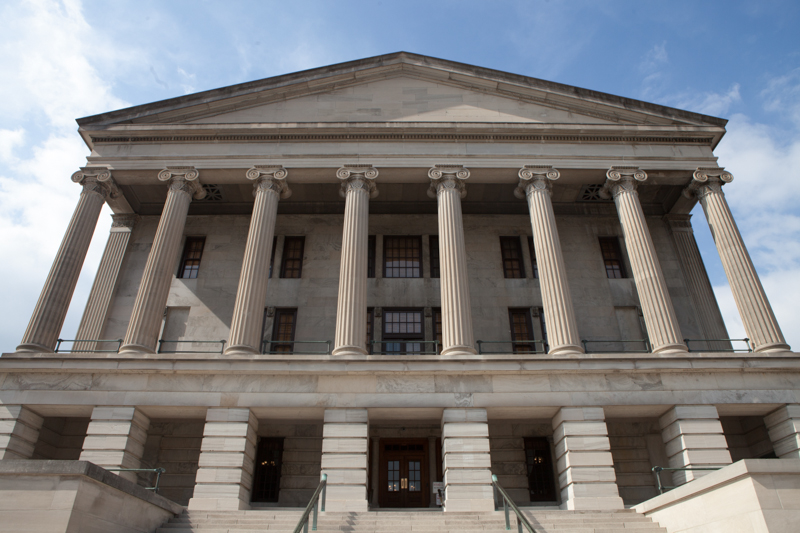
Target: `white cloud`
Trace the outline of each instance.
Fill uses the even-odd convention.
[[[640,64],[639,67],[642,72],[647,73],[652,72],[669,62],[668,54],[666,48],[666,40],[660,44],[656,44],[649,50]]]
[[[762,91],[761,95],[765,100],[765,109],[781,113],[791,119],[796,126],[800,126],[800,68],[797,68],[785,75],[774,78],[768,82],[768,86]]]
[[[726,92],[722,93],[706,92],[707,93],[685,92],[676,95],[660,98],[663,104],[711,116],[722,116],[727,114],[734,104],[741,102],[740,88],[740,84],[734,83]]]
[[[16,158],[14,153],[17,148],[23,145],[25,138],[25,131],[21,127],[14,130],[0,130],[0,161],[8,163],[13,162]]]

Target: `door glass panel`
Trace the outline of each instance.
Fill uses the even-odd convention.
[[[388,492],[396,492],[400,490],[400,474],[399,461],[388,461]]]
[[[418,461],[409,461],[408,466],[409,492],[417,492],[421,491],[421,485],[420,462]]]

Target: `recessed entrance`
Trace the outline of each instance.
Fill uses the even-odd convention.
[[[379,451],[379,504],[381,508],[419,508],[428,507],[430,495],[428,463],[428,439],[381,439]]]

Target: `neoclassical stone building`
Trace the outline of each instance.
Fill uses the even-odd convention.
[[[440,486],[446,511],[492,511],[491,473],[520,505],[558,505],[566,509],[619,509],[656,496],[652,466],[720,467],[739,460],[765,457],[798,458],[800,359],[787,346],[722,191],[736,184],[712,152],[726,131],[722,119],[517,75],[406,53],[396,53],[223,88],[79,119],[79,131],[92,153],[71,179],[84,189],[21,343],[0,359],[0,459],[83,459],[108,468],[164,467],[161,494],[193,510],[305,506],[323,473],[328,473],[328,510],[364,511],[370,508],[435,506]],[[730,341],[693,235],[689,212],[699,201],[710,226],[749,339]],[[114,211],[107,245],[75,340],[58,338],[103,203]],[[676,471],[673,484],[685,483],[708,471]]]

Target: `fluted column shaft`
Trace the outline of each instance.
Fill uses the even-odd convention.
[[[366,355],[368,351],[365,342],[366,337],[368,234],[369,199],[377,194],[373,181],[378,176],[378,171],[372,168],[342,167],[336,174],[343,181],[341,193],[346,198],[341,256],[339,286],[336,322],[335,344],[332,355]]]
[[[112,215],[113,221],[106,247],[103,254],[76,336],[79,341],[74,343],[72,349],[77,352],[95,350],[98,344],[91,339],[100,339],[116,282],[119,272],[136,218],[136,215]]]
[[[635,283],[653,353],[664,352],[686,352],[687,348],[684,344],[674,309],[638,196],[636,189],[636,181],[646,181],[647,175],[641,170],[621,170],[617,166],[608,171],[607,189],[612,192],[624,234]]]
[[[518,172],[521,179],[519,189],[524,191],[528,202],[532,227],[534,245],[539,274],[539,280],[548,338],[549,350],[550,354],[584,353],[579,336],[564,262],[553,209],[549,182],[558,179],[560,175],[557,170],[550,167],[525,167]]]
[[[288,196],[288,189],[284,182],[287,172],[283,169],[275,169],[270,172],[255,167],[247,172],[248,179],[257,180],[254,186],[255,199],[231,325],[230,338],[225,354],[256,354],[261,352],[261,329],[268,286],[270,261],[279,198]]]
[[[70,304],[99,216],[109,191],[108,187],[99,180],[110,180],[110,173],[106,172],[91,177],[79,172],[73,175],[73,181],[83,184],[83,190],[48,276],[25,333],[16,351],[37,352],[50,352],[54,350]]]
[[[686,281],[688,290],[697,313],[704,339],[729,339],[728,334],[693,232],[690,220],[690,215],[668,215],[664,217],[671,230],[671,234],[674,242],[683,274]],[[707,340],[706,342],[695,345],[700,347],[704,345],[713,350],[731,350],[731,343],[727,340]]]
[[[728,205],[721,187],[723,183],[732,181],[732,175],[719,169],[714,176],[710,170],[698,169],[694,175],[694,182],[690,187],[699,198],[709,225],[747,335],[757,352],[791,350],[787,344]]]
[[[462,167],[436,166],[429,171],[438,204],[442,325],[442,356],[475,354],[467,266],[461,205],[461,199],[466,193],[464,181],[469,177],[469,171]]]
[[[154,353],[160,330],[161,323],[180,247],[189,207],[193,194],[198,195],[202,190],[196,182],[198,172],[185,176],[172,177],[170,173],[160,173],[159,180],[164,175],[169,182],[169,190],[156,233],[145,267],[133,308],[127,332],[120,353],[127,352]]]

